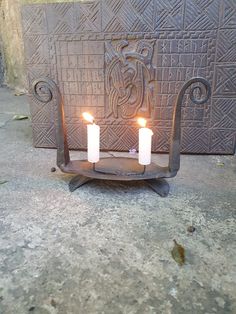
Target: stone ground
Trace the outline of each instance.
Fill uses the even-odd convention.
[[[157,313],[190,314],[236,313],[236,169],[235,156],[182,156],[181,169],[176,178],[169,179],[171,190],[168,198],[160,198],[143,183],[92,182],[71,194],[68,190],[68,183],[72,176],[63,174],[58,170],[52,174],[50,170],[55,164],[56,150],[33,149],[30,121],[13,121],[12,118],[15,113],[28,114],[28,107],[25,96],[17,97],[10,90],[1,88],[0,93],[0,180],[8,182],[0,186],[0,313],[9,314],[31,313],[36,314],[119,314],[149,314]],[[172,259],[173,238],[186,249],[186,264],[181,267]],[[167,155],[154,155],[153,160],[165,164]],[[193,224],[197,230],[191,235],[186,229]],[[80,154],[73,152],[73,157]]]

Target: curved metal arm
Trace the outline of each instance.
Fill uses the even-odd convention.
[[[57,164],[59,168],[62,165],[67,165],[70,161],[69,151],[68,147],[66,131],[65,122],[64,111],[63,100],[60,91],[58,87],[54,81],[48,78],[40,78],[33,82],[32,87],[32,93],[37,100],[43,103],[47,103],[51,101],[55,101],[57,115],[55,121],[56,132],[57,150]]]
[[[201,83],[201,85],[192,87],[190,93],[190,97],[191,101],[195,104],[202,104],[206,102],[209,98],[211,94],[211,90],[209,82],[205,79],[200,77],[195,77],[186,82],[181,89],[178,95],[173,114],[172,125],[172,132],[170,142],[169,166],[169,170],[173,177],[176,174],[180,167],[180,153],[181,145],[180,147],[181,139],[181,108],[183,100],[184,95],[186,91],[192,84],[197,83]],[[201,99],[197,99],[194,94],[194,90],[199,90]],[[205,88],[205,93],[203,92]]]

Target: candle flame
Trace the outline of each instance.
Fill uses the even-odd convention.
[[[137,120],[139,125],[142,127],[146,127],[147,122],[146,119],[139,117],[141,118],[137,118],[139,119]]]
[[[90,113],[86,112],[85,111],[82,115],[85,120],[91,123],[94,123],[94,118]]]

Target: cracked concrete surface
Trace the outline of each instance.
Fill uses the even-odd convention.
[[[0,313],[9,314],[31,313],[38,314],[119,314],[152,314],[157,313],[190,314],[236,313],[236,231],[235,227],[236,213],[236,167],[235,156],[181,156],[181,169],[176,178],[168,180],[171,188],[170,195],[166,198],[160,198],[143,183],[100,182],[95,181],[84,186],[72,194],[68,190],[68,183],[72,176],[63,174],[58,170],[53,174],[50,170],[55,164],[56,150],[38,149],[32,148],[30,121],[11,121],[14,114],[27,114],[28,108],[25,97],[15,97],[10,90],[1,88],[0,93],[0,164],[1,168],[0,179],[9,181],[0,185]],[[174,238],[186,249],[186,264],[180,268],[172,258],[171,253]],[[167,155],[154,155],[152,160],[164,164],[167,159]],[[194,224],[196,231],[192,234],[188,234],[187,227]],[[84,157],[85,153],[73,152],[72,157]]]

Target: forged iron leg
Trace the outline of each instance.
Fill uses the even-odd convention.
[[[78,188],[87,183],[89,183],[87,182],[94,180],[91,178],[85,177],[81,175],[79,175],[72,178],[72,179],[69,183],[69,188],[70,192],[72,192],[76,190]]]
[[[169,185],[166,180],[162,179],[147,179],[149,180],[145,180],[151,189],[152,189],[158,194],[162,197],[167,197],[169,193],[170,188]]]

